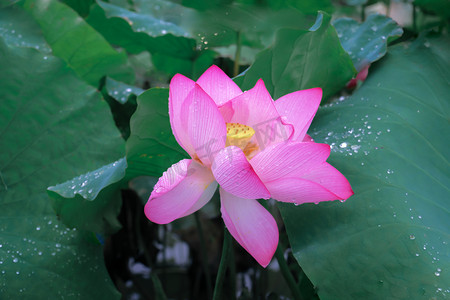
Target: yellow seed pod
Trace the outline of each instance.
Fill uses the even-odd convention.
[[[227,139],[226,146],[236,146],[244,150],[248,143],[255,133],[254,129],[249,126],[244,125],[239,123],[226,123],[227,133]]]

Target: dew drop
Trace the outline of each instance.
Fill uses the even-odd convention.
[[[352,145],[351,148],[355,153],[357,153],[361,146],[359,145]]]

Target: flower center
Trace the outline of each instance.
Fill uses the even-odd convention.
[[[239,123],[226,123],[227,133],[226,146],[236,146],[242,149],[247,158],[250,159],[251,157],[251,153],[255,150],[259,147],[254,143],[250,141],[253,136],[255,132],[253,128]]]

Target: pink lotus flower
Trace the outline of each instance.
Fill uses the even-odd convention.
[[[321,100],[322,90],[317,88],[289,93],[274,102],[260,79],[251,90],[244,92],[218,67],[212,66],[195,82],[179,74],[175,75],[170,84],[169,107],[170,122],[175,138],[191,157],[180,161],[168,169],[158,181],[145,207],[145,213],[148,219],[156,223],[164,224],[193,213],[206,204],[220,184],[221,211],[226,227],[239,244],[243,247],[264,267],[268,265],[277,247],[278,241],[278,229],[274,218],[256,199],[274,199],[284,202],[300,203],[326,201],[339,199],[344,200],[351,196],[353,192],[346,178],[326,161],[330,153],[329,145],[316,143],[306,134]]]

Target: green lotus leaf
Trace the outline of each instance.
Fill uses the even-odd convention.
[[[102,249],[95,237],[83,231],[67,228],[57,217],[46,192],[47,187],[100,167],[123,156],[123,140],[113,123],[109,109],[97,91],[78,78],[72,70],[60,59],[32,48],[14,47],[0,39],[0,96],[2,103],[0,114],[0,197],[0,261],[1,268],[0,291],[1,299],[46,299],[53,298],[78,299],[119,299],[118,294],[104,265]]]
[[[309,132],[315,141],[331,144],[332,151],[329,161],[348,178],[356,194],[343,203],[337,201],[325,203],[295,206],[281,205],[281,210],[295,257],[316,288],[321,299],[444,299],[449,292],[450,272],[450,208],[448,200],[450,193],[449,161],[450,153],[448,145],[450,104],[448,100],[448,84],[450,77],[450,65],[447,54],[450,44],[448,38],[435,39],[421,39],[408,47],[400,45],[390,50],[385,59],[374,65],[372,73],[363,86],[347,99],[336,101],[320,109]]]
[[[288,93],[303,89],[322,87],[325,99],[342,89],[356,72],[349,56],[342,47],[335,30],[330,23],[331,16],[320,12],[316,22],[310,30],[280,29],[277,34],[274,45],[264,50],[258,54],[255,61],[246,72],[234,79],[243,90],[251,89],[258,79],[262,78],[268,90],[274,99],[278,98]]]
[[[125,53],[120,53],[113,48],[103,37],[84,21],[78,14],[65,4],[57,1],[33,0],[28,0],[21,2],[24,8],[35,20],[39,25],[45,39],[50,46],[54,55],[61,58],[76,72],[79,77],[94,86],[98,86],[100,79],[106,75],[118,80],[126,82],[133,82],[134,78],[134,74],[128,63]]]
[[[334,21],[333,26],[335,27],[343,47],[349,54],[356,69],[359,72],[366,66],[374,62],[384,56],[387,51],[387,44],[392,41],[398,38],[402,35],[403,31],[401,27],[391,19],[383,15],[371,14],[364,23],[360,24],[355,20],[348,18],[341,18]]]

